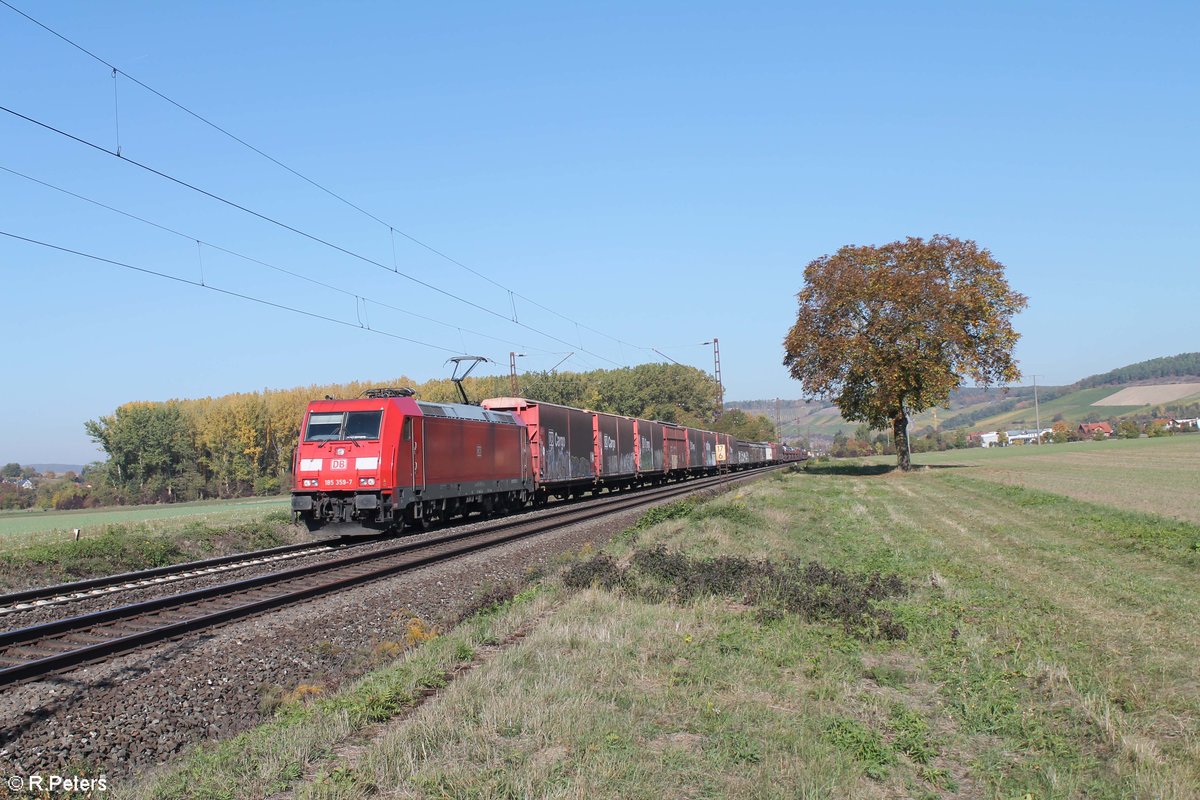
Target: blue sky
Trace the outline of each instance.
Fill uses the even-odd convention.
[[[10,2],[123,70],[383,219],[374,222],[119,76],[108,69],[0,5],[0,104],[108,148],[127,156],[460,296],[493,315],[269,224],[1,112],[0,165],[175,229],[181,238],[0,171],[0,230],[187,278],[237,291],[359,325],[355,294],[365,297],[370,326],[446,348],[491,356],[505,373],[509,350],[528,352],[521,368],[546,369],[573,350],[564,368],[584,369],[659,360],[647,347],[710,370],[712,350],[697,343],[719,336],[727,399],[799,396],[779,362],[806,263],[841,246],[942,233],[975,240],[992,250],[1031,305],[1017,320],[1021,366],[1044,384],[1064,383],[1137,360],[1197,349],[1200,140],[1200,7],[1195,4],[1012,3],[816,4],[790,3],[521,4]],[[87,461],[97,457],[82,424],[127,402],[348,380],[445,376],[447,352],[278,310],[0,237],[1,308],[7,324],[0,461]],[[517,326],[507,291],[396,235],[395,263],[390,225],[570,320],[517,299]],[[197,238],[342,288],[340,294],[197,245]],[[408,316],[378,304],[413,310],[443,324]]]

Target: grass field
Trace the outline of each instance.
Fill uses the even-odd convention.
[[[913,464],[945,467],[963,467],[962,474],[1010,485],[1042,490],[1118,508],[1163,515],[1200,524],[1200,435],[1178,435],[1151,439],[1090,441],[1051,445],[998,448],[977,448],[913,455]],[[894,457],[875,457],[870,462],[882,464],[894,463]]]
[[[279,510],[288,508],[288,497],[228,499],[175,504],[165,504],[66,511],[12,511],[0,512],[0,538],[16,535],[89,528],[94,529],[113,524],[151,523],[177,519],[199,518],[209,522],[234,521],[242,518],[249,512]]]
[[[309,539],[307,532],[292,524],[287,498],[248,498],[250,499],[60,512],[11,512],[0,516],[0,591],[5,591],[165,565],[195,559],[279,545]],[[76,542],[70,532],[73,527],[81,529],[81,538]]]
[[[510,602],[409,651],[397,663],[330,697],[289,703],[271,722],[229,742],[206,746],[134,786],[117,787],[114,797],[482,797],[1093,798],[1200,798],[1200,635],[1200,526],[1182,520],[1194,495],[1172,494],[1171,519],[1003,482],[986,473],[996,465],[1072,472],[1117,485],[1109,470],[1142,458],[1146,487],[1156,458],[1178,459],[1174,469],[1195,469],[1195,448],[1183,439],[1149,446],[1134,442],[1042,453],[1060,466],[1005,450],[993,461],[973,452],[953,454],[969,466],[899,474],[840,462],[762,481],[702,505],[679,504],[649,513],[640,527],[607,547],[600,559],[585,553],[563,579],[542,579]]]

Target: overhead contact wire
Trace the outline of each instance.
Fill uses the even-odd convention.
[[[348,290],[201,239],[153,221],[4,166],[0,164],[0,170],[87,203],[196,243],[198,250],[201,245],[323,288],[349,296],[360,296]],[[383,302],[373,298],[361,297],[365,300],[384,308],[454,330],[459,330],[459,326]],[[524,349],[535,350],[545,353],[549,351],[469,329],[471,334],[504,344]],[[201,283],[204,279],[202,255],[200,259]]]
[[[294,307],[173,275],[111,259],[1,230],[0,234],[9,238],[130,270],[249,301],[274,308],[357,329],[363,329],[360,325]],[[413,344],[449,353],[458,353],[453,349],[380,330],[367,328],[371,332]]]
[[[16,111],[0,104],[0,110],[25,121],[106,154],[205,196],[339,252],[389,272],[393,272],[413,282],[505,321],[510,321],[506,316],[406,273],[397,271],[375,260],[292,226],[218,195],[138,161],[119,154],[103,146]],[[524,323],[514,322],[519,326],[565,345],[574,346],[568,341]],[[604,361],[619,366],[617,362],[595,353],[584,350],[590,354]]]
[[[393,234],[397,233],[422,248],[494,285],[519,297],[532,305],[572,323],[580,324],[576,320],[513,290],[485,274],[452,257],[444,252],[397,228],[343,196],[286,164],[234,134],[228,130],[131,75],[69,38],[22,11],[5,0],[0,3],[57,38],[111,69],[116,79],[117,72],[157,97],[257,154],[323,192],[389,229]],[[582,325],[588,330],[613,341],[643,350],[648,348],[638,346],[586,325]],[[605,358],[610,363],[617,363]]]

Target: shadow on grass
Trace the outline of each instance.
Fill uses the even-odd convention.
[[[815,474],[865,476],[870,476],[890,473],[899,469],[894,465],[839,463],[829,463],[827,464],[817,464],[806,466],[804,472]]]
[[[807,465],[803,471],[812,474],[844,475],[855,476],[876,476],[900,471],[895,464],[829,463]],[[914,464],[912,471],[916,472],[928,470],[954,469],[965,468],[971,465],[959,464],[924,465]]]

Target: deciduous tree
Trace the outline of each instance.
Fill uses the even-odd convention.
[[[1011,382],[1020,376],[1012,351],[1019,337],[1012,325],[1012,317],[1027,305],[1027,298],[1009,287],[1001,264],[973,242],[936,235],[930,239],[910,238],[881,246],[847,246],[811,262],[805,269],[796,322],[786,337],[784,364],[809,394],[832,398],[845,419],[865,422],[873,427],[892,426],[900,468],[910,469],[907,442],[909,414],[947,403],[951,392],[969,378],[981,385]]]
[[[775,438],[774,423],[768,418],[759,414],[749,414],[737,408],[724,411],[711,426],[714,431],[728,433],[739,439],[751,441],[769,440]]]
[[[1132,419],[1121,420],[1117,428],[1118,435],[1122,438],[1131,439],[1140,438],[1141,431],[1136,421]]]

